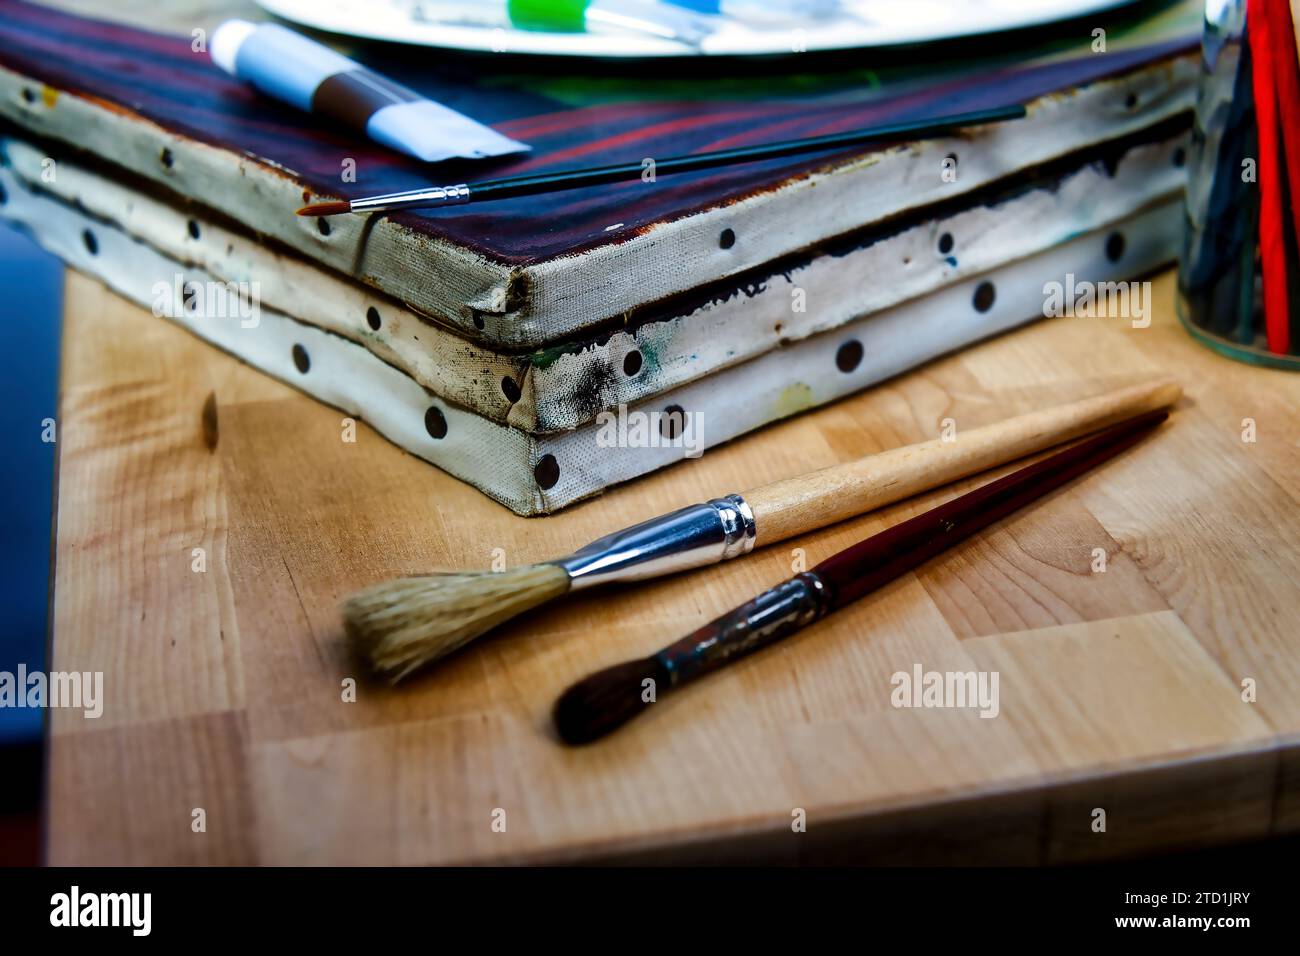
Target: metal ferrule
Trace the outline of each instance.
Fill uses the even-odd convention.
[[[568,571],[574,590],[607,582],[647,578],[711,564],[747,553],[753,548],[756,530],[752,512],[741,496],[733,494],[672,512],[600,538],[571,555],[553,562]]]
[[[824,615],[830,606],[830,590],[815,573],[805,572],[780,584],[660,651],[655,657],[669,676],[669,686],[675,686],[716,668],[735,658],[748,654],[814,622]]]
[[[470,187],[464,183],[459,185],[433,187],[423,190],[381,195],[350,201],[351,212],[357,213],[394,210],[413,207],[447,206],[468,203],[471,197]]]

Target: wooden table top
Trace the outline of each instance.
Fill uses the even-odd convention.
[[[355,443],[343,441],[342,414],[258,373],[76,274],[68,276],[63,350],[52,669],[104,672],[104,716],[51,711],[48,856],[52,864],[387,863],[606,860],[942,861],[1047,862],[1121,856],[1159,847],[1247,838],[1300,827],[1300,377],[1230,362],[1192,342],[1172,316],[1173,274],[1155,280],[1155,322],[1141,330],[1120,319],[1046,319],[836,404],[768,428],[549,518],[522,519],[358,425]],[[559,745],[548,720],[556,694],[587,671],[648,652],[789,575],[801,549],[808,564],[976,483],[967,482],[693,575],[572,597],[396,688],[368,680],[343,643],[337,606],[351,590],[388,576],[437,568],[488,569],[498,548],[511,565],[560,555],[604,532],[684,504],[935,435],[946,417],[960,429],[1166,372],[1188,391],[1169,425],[1135,450],[834,617],[665,701],[625,730],[582,750]],[[999,672],[1001,713],[891,707],[892,673],[936,670]],[[1105,549],[1106,571],[1093,572],[1095,548]],[[1255,442],[1243,441],[1243,419],[1255,421]]]

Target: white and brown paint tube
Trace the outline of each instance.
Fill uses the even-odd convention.
[[[249,83],[267,95],[365,133],[383,145],[430,163],[452,158],[481,158],[529,150],[528,146],[508,138],[470,118],[387,79],[332,50],[280,25],[236,20],[225,21],[214,31],[210,45],[210,57],[219,68]]]

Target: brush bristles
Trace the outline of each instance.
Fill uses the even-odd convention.
[[[647,679],[663,685],[656,688],[656,695],[662,695],[667,689],[666,683],[659,679],[663,676],[661,666],[654,657],[622,663],[592,674],[568,688],[556,702],[553,715],[557,731],[563,741],[574,746],[596,740],[630,720],[647,707],[654,698],[647,699]]]
[[[571,583],[567,572],[554,564],[527,565],[498,573],[454,573],[402,578],[376,585],[351,596],[342,607],[346,634],[375,670],[395,681],[425,665],[452,652],[509,619],[566,593]]]
[[[304,206],[297,210],[297,215],[305,217],[318,217],[329,216],[351,212],[351,204],[347,201],[328,201]]]

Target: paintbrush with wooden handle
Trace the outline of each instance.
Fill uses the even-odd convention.
[[[1172,405],[1182,392],[1176,383],[1164,381],[1122,389],[1071,403],[1050,407],[964,432],[953,441],[933,440],[895,449],[675,511],[600,538],[566,557],[498,572],[447,573],[401,578],[375,585],[349,598],[342,608],[349,638],[377,672],[395,680],[449,653],[504,622],[568,592],[610,582],[649,578],[742,556],[753,549],[844,520],[1098,430],[1135,415]]]

